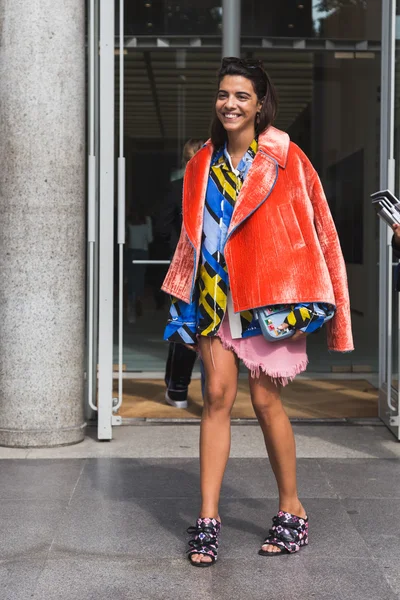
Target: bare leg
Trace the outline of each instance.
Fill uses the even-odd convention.
[[[263,432],[266,446],[272,468],[277,482],[279,494],[279,510],[291,513],[304,518],[306,513],[298,497],[296,477],[296,454],[294,434],[291,425],[281,401],[279,388],[274,384],[268,376],[262,373],[259,378],[253,378],[249,375],[249,380],[252,403],[258,420]],[[280,549],[270,545],[264,545],[262,550],[279,553]]]
[[[219,338],[200,338],[200,347],[205,373],[205,384],[204,405],[201,423],[200,438],[201,507],[200,516],[220,519],[218,506],[222,482],[230,451],[231,436],[230,427],[230,415],[237,394],[238,361],[234,353],[223,348]],[[209,562],[212,558],[202,555],[193,554],[190,559],[195,562]]]

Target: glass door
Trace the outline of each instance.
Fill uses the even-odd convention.
[[[205,141],[209,134],[210,109],[215,85],[215,75],[220,63],[220,49],[214,50],[191,48],[168,49],[160,48],[139,49],[127,47],[125,51],[125,68],[124,105],[124,134],[126,161],[126,232],[124,279],[123,363],[124,377],[134,378],[137,373],[143,379],[153,378],[162,379],[167,357],[168,346],[162,339],[169,309],[169,299],[160,289],[179,236],[181,207],[181,188],[183,173],[183,148],[189,140]],[[114,328],[114,364],[118,359],[119,341],[116,325]],[[121,84],[116,70],[116,88]],[[120,116],[117,106],[117,122]]]
[[[112,425],[121,422],[116,412],[130,390],[134,404],[150,395],[154,409],[163,405],[163,380],[168,348],[161,338],[170,300],[159,291],[171,254],[171,244],[166,245],[160,230],[160,215],[172,183],[182,178],[182,149],[188,138],[207,139],[216,72],[220,63],[222,14],[220,0],[165,3],[159,19],[160,4],[144,3],[140,13],[130,13],[130,4],[120,0],[87,0],[99,8],[100,65],[94,87],[99,90],[98,132],[98,156],[89,158],[91,176],[99,191],[98,218],[92,219],[90,242],[99,255],[98,286],[95,271],[91,278],[98,297],[92,303],[99,308],[98,331],[92,326],[92,408],[98,412],[99,439],[112,439]],[[376,218],[369,204],[369,194],[383,187],[400,193],[399,174],[394,169],[394,135],[394,114],[395,0],[383,4],[383,72],[380,98],[380,35],[379,10],[362,10],[359,16],[360,30],[340,32],[344,23],[357,21],[345,19],[341,11],[318,13],[318,28],[311,28],[317,38],[309,40],[312,14],[307,12],[309,25],[301,44],[292,42],[279,31],[265,31],[264,35],[282,35],[281,40],[248,38],[242,55],[262,58],[278,90],[280,106],[276,127],[286,130],[311,159],[321,176],[338,228],[348,268],[356,353],[336,356],[327,352],[324,334],[315,337],[309,343],[310,374],[364,379],[363,372],[374,376],[378,369],[378,338],[380,374],[380,416],[398,436],[398,295],[393,293],[390,233]],[[381,158],[379,175],[379,101],[381,106]],[[188,18],[195,3],[197,20]],[[98,61],[96,41],[89,45]],[[90,204],[96,204],[96,196],[89,194]],[[381,303],[378,316],[378,288]],[[135,413],[125,418],[141,418]],[[396,153],[400,151],[396,134]]]
[[[379,115],[380,53],[361,49],[356,52],[319,51],[287,49],[254,48],[244,53],[261,59],[277,88],[281,104],[275,126],[286,131],[310,158],[320,175],[336,222],[347,265],[351,299],[353,327],[356,351],[348,354],[328,353],[325,331],[308,340],[309,367],[306,375],[321,378],[372,380],[376,386],[378,366],[378,325],[376,321],[378,298],[378,242],[375,235],[377,219],[365,199],[379,187]],[[163,383],[168,347],[162,339],[170,300],[158,292],[168,265],[158,261],[168,261],[173,249],[163,243],[165,229],[158,218],[169,199],[168,189],[181,175],[182,147],[189,138],[206,139],[208,135],[212,101],[215,89],[215,76],[220,63],[221,49],[147,47],[129,46],[125,48],[125,138],[127,169],[126,189],[127,225],[125,302],[123,363],[124,367],[124,395],[127,399],[121,412],[124,418],[169,418],[163,409]],[[149,217],[153,225],[153,242],[144,246],[134,239],[136,230],[143,244],[144,223]],[[118,358],[118,333],[114,326],[114,364]],[[145,397],[151,398],[145,408]]]
[[[399,295],[395,290],[395,270],[398,264],[394,259],[391,247],[392,231],[381,221],[379,225],[380,241],[380,279],[379,284],[380,294],[379,317],[380,341],[379,339],[380,375],[379,415],[396,437],[400,440],[399,403],[399,387],[398,383],[399,365]],[[382,25],[382,74],[381,97],[381,147],[380,188],[390,190],[399,196],[400,190],[400,144],[398,123],[400,118],[398,98],[400,97],[400,81],[398,69],[396,65],[400,55],[396,47],[396,21],[400,3],[393,0],[389,0],[383,4]]]
[[[118,249],[115,254],[120,283],[124,264],[117,262],[123,253],[124,237],[124,146],[119,144],[118,169],[115,169],[114,91],[115,47],[115,9],[114,0],[88,0],[88,165],[87,298],[87,334],[86,379],[87,412],[89,417],[97,413],[98,440],[108,440],[112,439],[112,426],[121,424],[121,419],[115,413],[122,398],[122,352],[119,357],[117,368],[121,382],[117,391],[117,396],[113,398],[113,322],[120,323],[121,310],[114,315],[114,226],[118,233]],[[123,0],[120,0],[120,15],[123,20]],[[123,49],[123,28],[121,28],[120,45]],[[118,187],[113,179],[118,171]]]

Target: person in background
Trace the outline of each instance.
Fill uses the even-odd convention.
[[[128,280],[127,284],[128,292],[128,322],[132,324],[136,322],[136,317],[141,317],[143,310],[143,300],[145,284],[146,264],[134,264],[133,260],[147,260],[149,245],[153,239],[151,218],[139,210],[133,209],[128,213],[127,224],[128,268],[127,266]]]
[[[394,234],[392,240],[392,247],[397,258],[400,258],[400,225],[395,224],[393,227]]]
[[[184,169],[189,161],[202,146],[204,142],[198,139],[189,139],[184,146],[182,160],[183,173],[181,177],[172,181],[162,210],[159,215],[157,230],[159,234],[168,244],[171,257],[174,253],[180,234],[182,223],[182,194]],[[165,399],[167,403],[176,408],[187,408],[188,389],[191,381],[192,371],[198,354],[190,348],[180,343],[169,342],[165,374],[165,382],[166,386]]]

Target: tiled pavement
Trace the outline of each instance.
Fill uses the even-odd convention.
[[[5,600],[177,600],[190,598],[220,600],[276,599],[357,600],[392,600],[400,597],[400,446],[382,425],[307,425],[297,424],[295,428],[299,452],[298,470],[300,494],[310,516],[310,545],[297,555],[280,557],[272,560],[258,556],[257,551],[277,505],[275,485],[269,464],[265,458],[260,431],[256,425],[234,426],[232,453],[223,486],[221,509],[223,524],[219,561],[210,569],[194,569],[185,558],[185,529],[194,519],[198,505],[198,462],[196,458],[198,427],[193,425],[120,427],[112,443],[98,443],[90,435],[82,445],[50,450],[0,450],[0,483],[2,546],[0,568],[0,597]]]

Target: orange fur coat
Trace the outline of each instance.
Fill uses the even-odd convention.
[[[259,136],[258,151],[237,199],[228,233],[224,254],[227,266],[234,309],[237,312],[273,304],[287,304],[303,302],[324,302],[337,305],[336,315],[327,325],[329,349],[343,352],[353,350],[353,345],[346,269],[336,230],[318,175],[306,156],[287,134],[271,126]],[[187,303],[192,299],[200,257],[204,204],[213,147],[209,140],[187,165],[184,181],[183,202],[183,224],[178,245],[162,287],[165,292]]]

